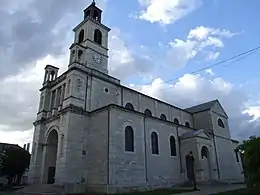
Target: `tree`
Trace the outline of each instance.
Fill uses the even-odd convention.
[[[248,179],[250,183],[256,183],[260,182],[260,137],[253,136],[248,140],[243,141],[243,143],[239,145],[237,149],[241,152],[242,159],[243,161],[246,178]]]
[[[0,171],[1,175],[3,175],[7,176],[8,180],[8,184],[11,184],[15,176],[21,177],[29,167],[30,159],[30,153],[24,149],[18,146],[11,146],[13,147],[8,147],[1,152],[0,155]]]

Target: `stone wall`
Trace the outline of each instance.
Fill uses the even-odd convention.
[[[144,185],[146,182],[146,169],[147,169],[145,159],[144,133],[143,115],[135,114],[131,112],[123,112],[119,109],[112,109],[110,112],[109,137],[109,185],[117,187],[122,187]],[[125,128],[128,126],[132,126],[134,133],[134,152],[125,152]]]
[[[180,168],[179,151],[177,138],[176,125],[154,118],[149,117],[129,111],[118,108],[113,108],[110,115],[109,152],[109,186],[114,188],[133,187],[162,187],[167,186],[169,187],[180,182]],[[125,128],[130,125],[134,131],[134,152],[125,152]],[[151,147],[151,132],[157,132],[159,144],[159,155],[152,154]],[[176,144],[177,156],[170,156],[170,146],[169,139],[172,134],[176,139]]]
[[[146,139],[147,161],[147,168],[148,182],[150,186],[166,184],[169,185],[173,185],[180,182],[180,163],[179,156],[180,158],[178,141],[176,128],[177,126],[166,122],[160,121],[156,119],[150,118],[145,118],[145,127]],[[159,148],[159,155],[152,154],[152,150],[151,137],[152,132],[156,132],[158,136]],[[170,136],[174,136],[176,145],[176,150],[177,156],[171,156],[170,145]]]
[[[193,114],[194,120],[194,127],[197,129],[204,129],[209,132],[211,133],[213,132],[212,119],[210,114],[210,110],[206,110],[208,111],[205,111]]]
[[[236,158],[234,150],[232,141],[230,140],[219,137],[217,137],[215,138],[216,142],[216,145],[218,158],[219,162],[220,174],[220,180],[226,181],[230,181],[234,180],[241,179],[241,171],[239,163],[236,162]]]
[[[109,114],[108,110],[104,110],[96,112],[91,115],[91,119],[90,126],[86,129],[85,134],[86,146],[86,150],[87,154],[83,161],[84,166],[85,164],[86,176],[86,181],[89,187],[95,185],[100,187],[102,186],[106,186],[108,178],[108,142]]]

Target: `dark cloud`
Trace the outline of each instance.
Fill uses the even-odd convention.
[[[83,16],[82,10],[90,3],[90,0],[79,0],[75,1],[69,0],[25,0],[21,5],[20,0],[4,1],[1,2],[0,13],[0,79],[11,74],[15,74],[25,66],[31,65],[35,63],[35,61],[44,57],[49,54],[54,55],[60,55],[63,51],[64,43],[67,33],[69,33],[75,23],[71,18],[76,18],[80,21]],[[62,23],[63,28],[56,30]],[[70,15],[70,19],[66,20],[68,15]]]

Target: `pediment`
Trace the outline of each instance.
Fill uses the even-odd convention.
[[[208,134],[206,130],[202,129],[199,130],[191,131],[185,133],[180,136],[180,139],[186,139],[196,137],[198,137],[206,139],[211,139],[210,135]]]
[[[228,116],[223,108],[219,102],[220,101],[216,101],[216,102],[212,108],[211,109],[212,111],[226,118],[228,118]]]
[[[199,130],[200,132],[195,136],[197,137],[206,138],[207,139],[211,139],[210,135],[204,130]]]

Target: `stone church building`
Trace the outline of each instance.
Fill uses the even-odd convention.
[[[108,34],[111,29],[104,25],[101,19],[102,11],[93,3],[84,10],[84,20],[74,28],[75,36],[74,41],[70,48],[70,57],[68,70],[58,77],[58,67],[46,65],[43,85],[40,91],[40,101],[34,132],[29,177],[30,184],[54,184],[66,186],[70,188],[84,190],[85,188],[96,191],[110,193],[133,189],[170,187],[188,181],[186,157],[191,150],[195,160],[195,173],[197,182],[219,181],[226,182],[243,181],[244,177],[240,156],[234,150],[239,143],[231,138],[228,121],[228,116],[217,99],[194,107],[183,109],[158,100],[121,85],[119,80],[108,74]]]

